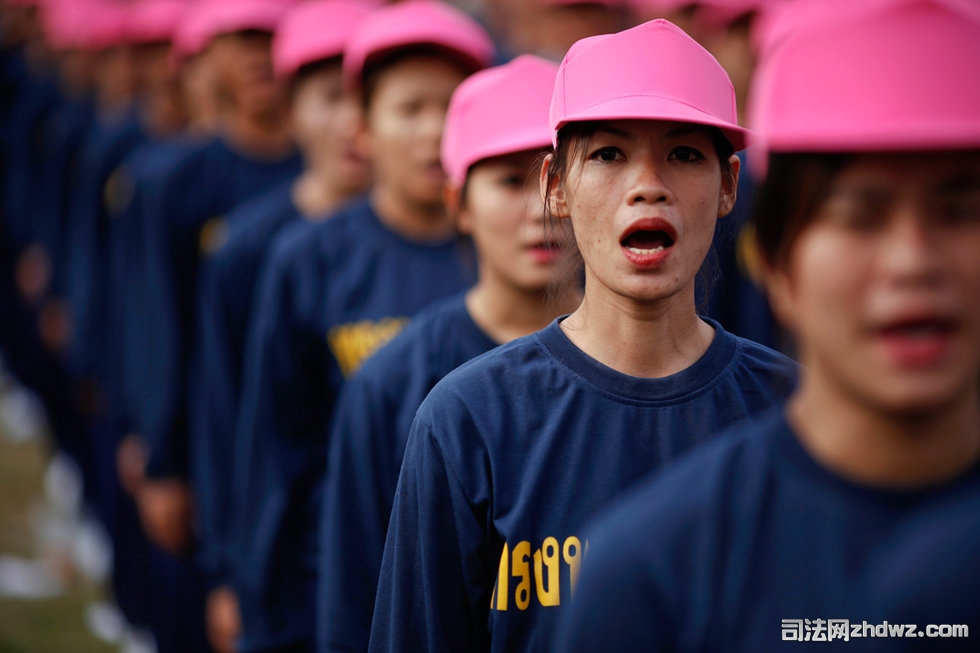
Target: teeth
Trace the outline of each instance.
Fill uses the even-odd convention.
[[[666,248],[662,245],[651,249],[640,248],[634,247],[627,247],[628,250],[636,254],[640,255],[644,255],[656,253],[664,250]]]

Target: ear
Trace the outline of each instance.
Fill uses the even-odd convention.
[[[732,170],[731,178],[725,177],[722,180],[720,196],[718,217],[720,218],[728,215],[733,209],[736,202],[739,176],[740,172],[740,158],[733,153],[728,160]]]
[[[785,266],[777,267],[766,261],[760,254],[759,280],[766,292],[771,309],[778,322],[791,332],[795,331],[794,317],[796,313],[794,306],[795,292],[791,274]]]
[[[358,156],[368,161],[372,161],[372,141],[368,124],[367,118],[364,112],[359,111],[356,120],[352,142],[353,147]]]
[[[473,227],[471,217],[462,202],[462,187],[452,181],[447,180],[443,187],[443,200],[446,212],[454,222],[458,232],[464,235],[472,235]]]
[[[569,217],[569,213],[564,190],[560,179],[555,181],[554,186],[549,190],[548,186],[549,178],[549,172],[554,159],[554,154],[548,154],[545,158],[542,164],[539,175],[539,187],[542,200],[544,202],[552,216],[558,218],[565,218]]]

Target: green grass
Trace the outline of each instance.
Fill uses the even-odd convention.
[[[85,607],[91,602],[105,598],[105,589],[69,573],[68,592],[54,599],[30,600],[0,598],[0,653],[112,653],[118,649],[98,640],[88,631],[85,621]],[[0,432],[0,553],[34,559],[37,553],[30,526],[30,509],[43,495],[42,478],[50,453],[45,445],[38,443],[12,444]]]

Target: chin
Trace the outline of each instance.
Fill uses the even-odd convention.
[[[941,382],[919,383],[895,384],[891,387],[881,387],[877,389],[878,395],[871,402],[878,405],[880,412],[893,416],[896,420],[911,422],[927,421],[947,415],[965,397],[965,392],[960,385],[953,386]],[[974,388],[973,394],[975,402],[980,397]]]

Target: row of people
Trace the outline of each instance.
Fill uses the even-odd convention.
[[[184,558],[190,586],[174,596],[202,620],[207,591],[212,645],[223,651],[352,650],[378,650],[549,650],[581,569],[590,572],[585,521],[628,486],[729,424],[783,404],[799,372],[791,360],[699,316],[699,271],[747,182],[738,155],[747,142],[730,76],[702,46],[670,22],[655,20],[613,35],[578,41],[560,65],[526,55],[480,73],[496,57],[490,37],[476,21],[440,2],[412,0],[387,7],[347,0],[311,0],[291,8],[270,0],[208,1],[174,27],[172,42],[188,92],[197,74],[215,86],[197,124],[213,137],[119,148],[97,162],[94,188],[114,191],[103,213],[81,222],[70,214],[69,303],[78,325],[67,360],[75,377],[94,378],[104,395],[85,426],[81,457],[97,450],[95,470],[120,468],[120,480],[136,499],[142,526],[158,545]],[[906,140],[882,136],[863,149],[975,149],[968,88],[955,90],[932,70],[916,82],[943,101],[908,111],[883,91],[860,130],[897,115]],[[923,309],[886,333],[893,349],[917,349],[888,373],[915,376],[921,357],[946,372],[955,357],[977,377],[968,339],[972,323],[954,296],[941,316]],[[966,47],[977,26],[956,0],[879,0],[888,26],[882,49],[908,37],[907,12],[937,20],[941,53]],[[809,368],[789,407],[806,403],[821,359],[806,356],[813,315],[785,279],[770,245],[760,259]],[[943,210],[968,218],[975,199],[975,156],[955,156],[961,183],[929,186]],[[848,403],[838,399],[790,419],[805,449],[834,474],[863,476],[824,457],[810,426]],[[972,416],[963,404],[954,438],[966,464],[919,469],[931,483],[957,477],[976,457]],[[804,39],[826,14],[793,12],[766,37],[773,41]],[[944,501],[917,503],[908,513],[941,531],[948,523]],[[140,571],[121,527],[115,532],[120,581]],[[820,125],[842,103],[831,84],[797,106],[827,102],[811,122]],[[799,116],[769,108],[761,91],[758,131]],[[600,643],[575,633],[570,645],[621,650],[602,625]],[[970,243],[969,219],[942,220],[962,245]],[[628,612],[592,604],[575,624]],[[180,629],[172,615],[154,628],[163,646]],[[733,30],[755,15],[746,4],[730,3]],[[752,630],[744,646],[770,648],[776,634]],[[620,584],[586,593],[613,607]],[[821,609],[846,605],[806,584]],[[850,610],[868,597],[870,581],[851,588]],[[951,494],[968,504],[974,484],[968,475]],[[922,130],[925,118],[957,126],[943,134]],[[820,133],[839,152],[850,152],[854,131],[835,141]],[[969,284],[968,268],[955,266],[943,279]],[[613,626],[625,638],[638,635],[641,621]],[[766,82],[778,89],[793,88],[793,73]],[[753,323],[766,324],[766,312],[741,307]],[[975,403],[977,389],[963,382],[954,389]],[[904,539],[884,542],[908,557]],[[899,410],[890,423],[903,425],[912,418]],[[771,220],[784,221],[777,194]],[[848,9],[835,6],[829,15],[848,19]],[[167,650],[192,650],[189,638]]]

